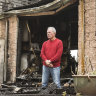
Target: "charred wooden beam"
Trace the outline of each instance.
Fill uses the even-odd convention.
[[[57,12],[53,11],[49,11],[47,12],[43,12],[31,14],[22,14],[19,16],[35,16],[48,15],[53,15]]]
[[[65,8],[75,3],[77,0],[72,0],[72,1],[67,3],[66,1],[67,4],[64,3],[64,1],[62,2],[66,5],[61,6],[61,7],[54,11],[42,12],[35,13],[25,14],[21,14],[18,16],[35,16],[48,15],[55,15],[56,14]]]

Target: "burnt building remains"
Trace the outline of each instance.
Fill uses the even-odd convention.
[[[47,40],[46,33],[47,27],[52,26],[56,28],[57,32],[56,37],[62,40],[64,49],[61,61],[61,78],[71,78],[73,73],[74,74],[90,74],[91,72],[96,70],[96,58],[95,60],[96,54],[96,39],[95,41],[96,31],[96,1],[94,0],[0,0],[0,68],[1,66],[0,75],[0,82],[1,84],[5,82],[9,83],[13,83],[16,82],[16,79],[20,80],[20,78],[30,78],[28,77],[32,76],[35,78],[41,78],[42,72],[42,62],[40,56],[40,52],[42,45],[43,42]],[[78,52],[78,61],[77,59],[76,61],[74,57],[72,57],[71,52],[73,50],[77,50]],[[40,84],[41,80],[37,82]]]

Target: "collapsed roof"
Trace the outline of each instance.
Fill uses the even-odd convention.
[[[35,1],[31,0],[25,0],[27,3],[26,5],[25,3],[25,7],[23,3],[22,6],[20,6],[14,7],[9,10],[7,10],[4,12],[1,13],[4,15],[9,14],[13,15],[11,14],[25,15],[23,16],[27,15],[31,15],[29,14],[34,15],[35,13],[35,16],[37,12],[39,16],[39,12],[41,16],[42,15],[45,15],[50,14],[51,15],[55,14],[63,9],[68,6],[71,5],[77,1],[78,0],[33,0]],[[22,0],[20,1],[24,2],[24,0]],[[30,5],[28,2],[30,1]]]

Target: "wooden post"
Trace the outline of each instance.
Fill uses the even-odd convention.
[[[81,27],[82,35],[81,48],[81,71],[83,75],[85,71],[85,65],[84,62],[85,64],[84,57],[84,52],[85,54],[84,45],[84,40],[85,42],[84,37],[84,0],[80,0],[81,10]]]

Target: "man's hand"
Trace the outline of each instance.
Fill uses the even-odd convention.
[[[53,65],[50,60],[46,60],[45,62],[48,67],[53,67]]]
[[[51,63],[49,62],[51,61],[47,60],[45,61],[46,65],[49,65]]]
[[[52,67],[53,67],[53,64],[51,63],[47,66]]]

